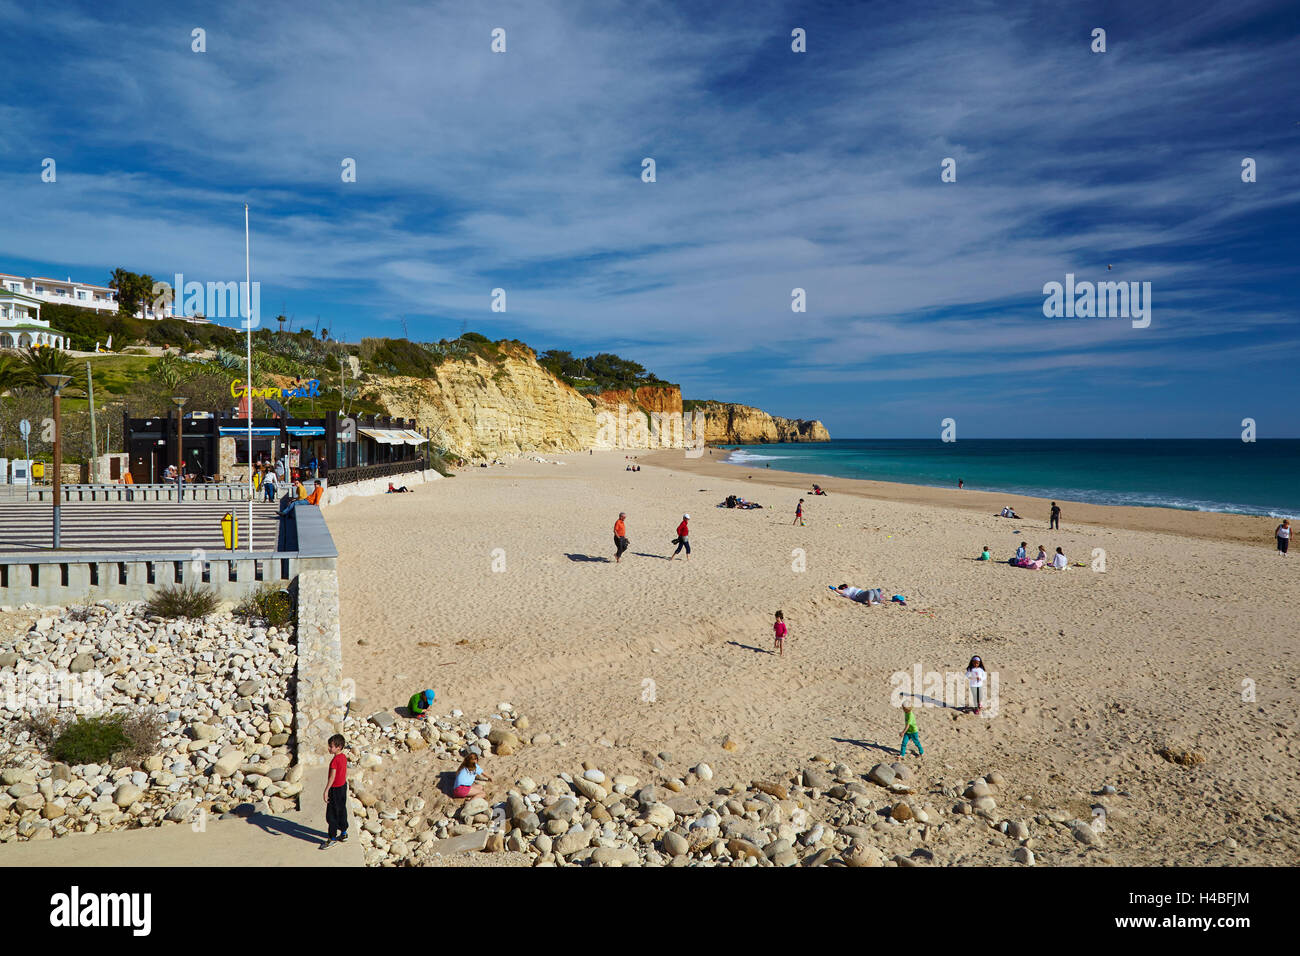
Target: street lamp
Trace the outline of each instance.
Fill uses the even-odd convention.
[[[183,446],[183,433],[182,429],[183,417],[183,408],[188,399],[184,396],[173,396],[171,400],[176,406],[178,411],[177,428],[177,500],[181,502],[183,495],[184,471]]]
[[[59,549],[61,545],[61,435],[60,392],[71,380],[71,376],[60,374],[44,374],[39,376],[52,391],[54,426],[53,475],[53,549]]]

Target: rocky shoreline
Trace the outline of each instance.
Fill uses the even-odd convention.
[[[168,822],[188,822],[198,827],[206,814],[222,814],[246,807],[276,814],[295,808],[303,770],[293,762],[291,685],[297,657],[292,631],[245,623],[222,613],[199,620],[168,620],[149,617],[140,603],[116,604],[107,601],[89,606],[47,610],[0,655],[0,841],[49,839],[75,832],[155,826]],[[57,714],[99,715],[106,712],[156,714],[160,732],[158,747],[135,768],[100,764],[68,765],[48,758],[29,722],[53,717]]]
[[[669,752],[643,753],[639,767],[628,770],[626,754],[611,752],[608,768],[588,759],[565,769],[564,743],[538,731],[506,701],[486,720],[462,714],[416,719],[388,710],[370,713],[354,699],[340,729],[349,742],[350,809],[367,866],[436,865],[464,852],[511,853],[539,866],[801,866],[1034,865],[1038,862],[1105,863],[1106,806],[1126,796],[1107,785],[1095,793],[1091,819],[1041,803],[1031,792],[1017,794],[996,770],[965,782],[928,780],[928,764],[879,763],[864,771],[814,754],[801,768],[759,780],[725,780],[704,761],[681,766]],[[297,656],[292,632],[219,614],[195,621],[152,619],[141,605],[102,603],[41,616],[0,655],[0,841],[52,839],[69,833],[201,822],[206,816],[296,811],[304,770],[294,759],[292,683]],[[156,750],[131,766],[61,764],[45,755],[31,718],[60,699],[81,714],[130,711],[157,714],[162,729]],[[468,748],[495,758],[522,755],[558,768],[546,780],[528,776],[488,785],[491,799],[454,800],[446,794],[456,762]],[[391,794],[384,763],[429,758],[426,796]]]
[[[544,733],[529,735],[529,721],[504,701],[490,720],[475,721],[458,712],[428,720],[402,718],[386,710],[363,719],[359,710],[348,717],[344,731],[356,759],[350,805],[369,866],[439,865],[448,855],[469,852],[522,854],[535,866],[806,866],[1033,865],[1037,863],[1104,864],[1105,806],[1126,796],[1108,785],[1097,792],[1092,818],[1085,820],[1023,794],[1019,798],[997,770],[965,782],[925,782],[923,773],[900,762],[878,764],[864,771],[814,755],[805,767],[771,779],[726,782],[705,762],[679,770],[671,753],[643,754],[644,771],[607,772],[590,759],[545,781],[522,775],[510,785],[487,784],[491,799],[451,800],[442,789],[432,797],[385,794],[384,761],[427,749],[454,762],[467,747],[504,756],[564,745]]]

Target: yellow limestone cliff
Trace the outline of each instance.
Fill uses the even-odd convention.
[[[704,437],[707,445],[830,441],[830,435],[820,421],[780,418],[759,409],[740,404],[713,402],[697,402],[693,410],[703,417]]]
[[[493,361],[475,354],[442,362],[430,377],[369,376],[362,385],[368,396],[396,416],[411,417],[433,431],[436,444],[462,457],[568,452],[596,448],[682,447],[696,442],[692,415],[683,416],[681,394],[677,386],[650,386],[583,395],[538,364],[531,349],[515,343],[497,343],[499,354]],[[822,424],[775,418],[757,409],[711,402],[700,405],[706,440],[713,443],[829,440]]]

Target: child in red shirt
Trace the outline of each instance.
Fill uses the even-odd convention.
[[[785,639],[788,631],[783,615],[783,611],[777,610],[775,614],[774,632],[775,638],[775,646],[780,656],[783,656]]]
[[[328,838],[321,845],[321,849],[328,848],[336,842],[347,842],[347,814],[346,809],[347,787],[347,758],[342,752],[345,746],[345,738],[340,734],[333,734],[328,741],[328,749],[332,756],[329,767],[324,797],[326,805],[326,819],[328,830]]]

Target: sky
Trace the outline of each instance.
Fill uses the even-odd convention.
[[[1251,417],[1261,438],[1297,437],[1300,244],[1300,4],[1280,2],[1072,3],[601,3],[279,2],[49,3],[34,17],[28,4],[0,0],[9,56],[0,60],[1,271],[106,283],[114,267],[205,282],[244,279],[243,204],[250,204],[253,270],[265,323],[278,313],[351,342],[372,334],[431,341],[469,331],[585,354],[612,350],[681,385],[686,398],[745,402],[788,417],[820,418],[836,438],[936,437],[949,417],[960,437],[1237,437]],[[1151,320],[1044,316],[1045,285],[1085,280],[1151,283]],[[505,290],[505,311],[492,311],[493,289]],[[504,30],[505,52],[493,52],[493,30]]]

